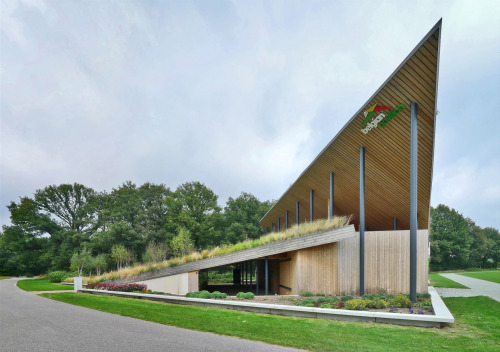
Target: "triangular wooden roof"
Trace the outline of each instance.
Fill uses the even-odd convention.
[[[393,228],[393,218],[398,218],[398,229],[409,229],[410,207],[410,104],[415,101],[418,105],[418,218],[419,228],[428,228],[432,177],[439,62],[441,24],[440,20],[377,91],[357,112],[281,197],[268,213],[260,220],[260,225],[271,229],[271,222],[276,227],[280,216],[282,228],[285,226],[285,212],[289,210],[289,225],[294,224],[296,201],[300,203],[299,221],[303,222],[309,219],[309,189],[314,189],[314,219],[326,218],[328,214],[329,190],[329,176],[331,171],[335,173],[334,198],[334,215],[354,214],[354,223],[358,229],[359,222],[359,210],[360,146],[366,146],[365,161],[366,168],[365,179],[365,220],[368,230],[389,230]],[[364,112],[374,105],[395,108],[402,104],[407,106],[383,128],[377,127],[365,134],[360,130],[365,118]]]

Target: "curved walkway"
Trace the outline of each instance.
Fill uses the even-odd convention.
[[[19,289],[16,285],[17,279],[0,280],[0,348],[1,352],[20,351],[118,351],[245,351],[251,352],[260,351],[296,351],[293,350],[251,341],[173,327],[93,310],[47,299]]]
[[[457,274],[449,273],[442,273],[441,276],[445,277],[461,284],[470,288],[471,289],[445,288],[437,287],[435,288],[441,297],[462,297],[483,296],[487,296],[499,302],[500,302],[500,284],[484,280],[469,277]]]

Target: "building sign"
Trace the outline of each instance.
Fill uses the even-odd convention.
[[[378,106],[375,104],[366,111],[364,113],[365,119],[362,125],[361,131],[366,135],[369,131],[378,126],[383,129],[389,122],[403,110],[407,107],[401,103],[397,108],[393,109],[389,107]],[[370,122],[370,120],[377,111],[387,111],[388,109],[387,116],[384,112],[379,114],[374,118]]]

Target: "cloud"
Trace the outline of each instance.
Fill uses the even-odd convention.
[[[483,8],[469,1],[448,3],[420,2],[402,5],[397,0],[375,4],[371,2],[242,2],[236,1],[82,2],[10,1],[2,5],[1,68],[1,223],[9,223],[5,204],[22,196],[31,196],[36,189],[52,184],[79,182],[100,190],[109,190],[125,181],[163,183],[173,188],[185,181],[200,180],[221,196],[221,203],[243,191],[251,192],[262,199],[278,198],[394,69],[441,16],[445,16],[441,60],[439,106],[440,114],[438,123],[433,201],[448,202],[481,224],[500,227],[498,220],[486,215],[487,209],[478,198],[474,208],[466,201],[476,189],[464,188],[460,193],[447,188],[445,180],[473,159],[475,173],[462,176],[468,179],[479,173],[481,188],[489,190],[488,207],[499,208],[499,197],[494,194],[495,182],[485,177],[497,167],[484,150],[498,147],[496,135],[489,130],[487,118],[496,114],[495,100],[498,96],[499,52],[498,6],[492,2]],[[467,162],[456,164],[456,149]],[[478,116],[478,122],[470,129],[471,116]],[[480,117],[476,106],[483,107]]]

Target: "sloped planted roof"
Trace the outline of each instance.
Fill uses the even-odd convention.
[[[301,223],[309,219],[309,190],[314,189],[314,219],[326,218],[328,214],[329,182],[330,172],[334,172],[334,215],[354,214],[354,223],[359,231],[359,212],[360,146],[365,146],[365,223],[369,230],[392,230],[394,217],[398,219],[398,229],[409,229],[410,207],[410,104],[415,101],[418,105],[418,218],[419,228],[424,229],[428,227],[432,177],[437,91],[438,81],[441,19],[393,73],[356,113],[260,221],[260,225],[271,229],[272,222],[276,228],[279,216],[284,227],[285,211],[289,211],[289,224],[295,223],[296,200],[300,203],[299,219]],[[373,128],[366,134],[361,131],[365,116],[364,112],[375,104],[379,107],[389,107],[394,109],[402,104],[406,107],[383,128],[379,127]],[[374,117],[381,113],[388,115],[387,111],[375,112]]]
[[[293,238],[275,242],[211,258],[203,259],[176,266],[164,268],[157,271],[152,271],[129,277],[113,280],[116,283],[126,283],[142,281],[157,278],[217,267],[248,261],[283,253],[326,244],[337,242],[357,236],[353,225],[349,225],[343,227],[330,229],[322,232],[300,236]]]

